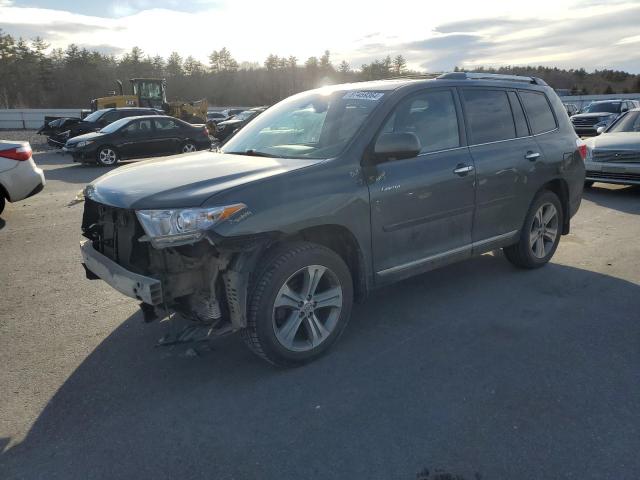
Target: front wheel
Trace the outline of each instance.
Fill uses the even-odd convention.
[[[273,364],[285,366],[294,366],[314,360],[325,352],[338,338],[348,322],[353,300],[353,289],[351,275],[348,268],[340,256],[328,248],[308,242],[300,242],[283,246],[268,255],[258,267],[248,302],[247,326],[242,332],[243,339],[254,353]]]
[[[6,201],[4,197],[0,193],[0,214],[2,213],[5,207]]]
[[[106,147],[102,147],[98,150],[97,159],[97,163],[102,166],[108,167],[112,166],[116,164],[118,160],[118,155],[116,151],[113,147],[107,146]]]
[[[530,208],[521,231],[518,243],[503,249],[507,259],[516,266],[529,269],[541,267],[547,263],[553,256],[559,243],[563,222],[563,212],[561,203],[556,194],[550,191],[543,191],[536,196]]]

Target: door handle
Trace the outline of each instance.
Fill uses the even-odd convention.
[[[533,161],[537,160],[540,156],[540,153],[538,152],[528,151],[525,157],[528,160]]]
[[[464,176],[468,173],[473,171],[474,167],[470,165],[459,164],[452,172],[460,176]]]

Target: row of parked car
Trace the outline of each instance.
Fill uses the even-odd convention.
[[[613,99],[592,102],[579,113],[573,104],[564,104],[570,116],[570,120],[577,134],[586,139],[588,154],[585,162],[586,166],[586,180],[585,184],[588,188],[595,182],[601,182],[623,184],[640,184],[640,102],[635,100],[621,99]]]
[[[259,107],[246,110],[233,110],[210,113],[207,124],[195,125],[167,115],[157,109],[133,107],[129,108],[114,108],[97,110],[83,119],[66,118],[58,119],[46,123],[38,132],[48,136],[48,143],[72,155],[75,162],[94,162],[103,166],[113,166],[120,160],[190,152],[210,148],[213,142],[222,143],[267,108]]]
[[[622,115],[626,112],[640,107],[640,101],[632,100],[615,99],[609,100],[595,101],[586,106],[582,111],[578,110],[575,104],[565,103],[565,107],[577,134],[583,137],[595,136],[603,132],[617,120]]]

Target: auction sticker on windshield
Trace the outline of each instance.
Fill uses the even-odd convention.
[[[356,99],[365,100],[376,101],[380,100],[383,96],[385,92],[361,91],[353,91],[346,93],[343,97],[343,99]]]

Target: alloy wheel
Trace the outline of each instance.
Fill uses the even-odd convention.
[[[195,145],[191,143],[188,143],[183,146],[182,151],[184,153],[190,153],[196,151],[196,147]]]
[[[531,250],[534,256],[539,259],[544,258],[550,252],[554,245],[558,234],[558,230],[559,218],[557,209],[552,203],[544,203],[537,211],[533,219],[530,230],[529,243]]]
[[[326,267],[319,265],[310,265],[300,269],[288,278],[279,290],[274,303],[273,312],[273,326],[276,337],[281,345],[289,350],[301,352],[315,348],[328,338],[336,327],[342,310],[343,294],[342,288],[336,274]]]
[[[115,152],[115,151],[109,148],[104,148],[106,149],[102,149],[99,153],[99,158],[101,163],[105,165],[111,165],[117,162],[117,156]]]

